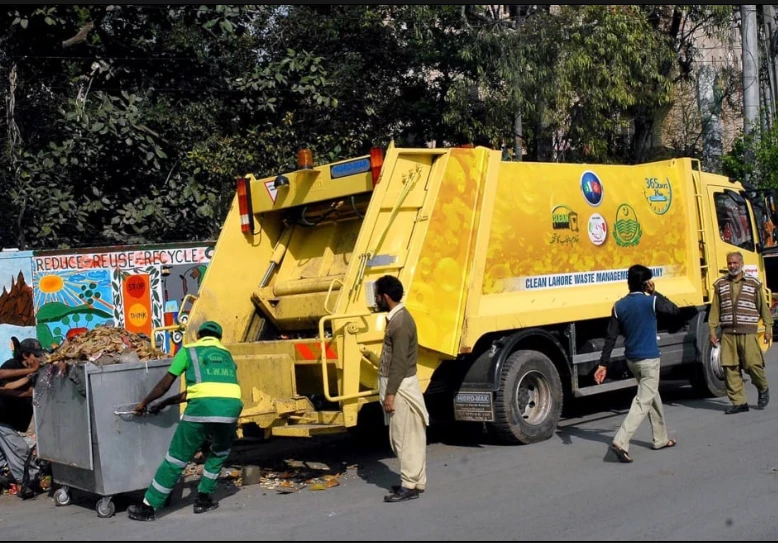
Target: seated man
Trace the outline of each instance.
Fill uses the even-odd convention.
[[[40,358],[44,353],[40,343],[35,339],[26,339],[20,342],[14,337],[14,357],[6,361],[0,368],[0,472],[8,469],[13,480],[9,482],[23,484],[25,465],[32,449],[20,434],[28,430],[33,417],[32,398],[33,388],[29,378],[39,369]],[[28,467],[29,480],[34,480],[37,475],[37,465],[31,462]]]

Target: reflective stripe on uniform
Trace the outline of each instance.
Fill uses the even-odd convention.
[[[198,384],[192,385],[187,388],[187,399],[192,400],[202,398],[218,398],[241,399],[241,392],[240,385],[234,383],[198,382]]]
[[[202,383],[201,368],[200,370],[198,355],[195,347],[191,347],[189,350],[190,359],[192,363],[195,376],[195,382],[198,384]]]
[[[238,421],[238,417],[209,416],[196,416],[188,415],[184,414],[181,418],[182,421],[203,423],[207,422],[220,423],[233,423]]]
[[[212,480],[216,480],[218,477],[218,473],[215,474],[207,471],[205,470],[203,470],[203,477],[205,477]]]
[[[215,456],[220,457],[225,457],[229,455],[232,449],[228,449],[224,451],[220,451],[218,452],[212,449],[211,450],[211,451]]]
[[[177,459],[173,457],[168,453],[165,457],[165,460],[174,465],[178,467],[182,467],[183,468],[187,466],[187,462],[182,461]]]
[[[159,492],[166,495],[171,493],[173,489],[171,488],[167,488],[162,486],[153,479],[151,483],[154,488]]]

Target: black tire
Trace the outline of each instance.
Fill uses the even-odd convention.
[[[531,443],[543,441],[551,437],[556,430],[561,414],[563,403],[563,391],[560,376],[552,361],[544,354],[538,351],[522,350],[513,353],[507,358],[501,371],[499,389],[495,396],[495,421],[489,424],[489,431],[501,441],[508,444]]]
[[[721,367],[717,367],[711,357],[711,353],[712,347],[706,337],[702,342],[701,353],[698,359],[698,363],[693,372],[690,382],[694,391],[698,394],[704,397],[721,397],[726,395],[726,385]]]

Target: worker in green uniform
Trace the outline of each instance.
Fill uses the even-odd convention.
[[[146,492],[142,503],[128,507],[128,515],[132,520],[155,521],[155,511],[161,509],[172,491],[183,470],[206,440],[210,440],[211,445],[205,463],[194,506],[194,513],[201,513],[215,509],[219,505],[210,498],[216,487],[220,471],[228,457],[235,434],[238,419],[243,407],[240,388],[237,378],[236,365],[230,353],[221,343],[222,329],[218,323],[209,320],[198,328],[198,341],[186,346],[176,354],[167,373],[147,396],[135,408],[135,414],[155,413],[165,407],[186,401],[187,405],[173,437],[167,454],[158,469]],[[186,380],[186,390],[148,407],[150,403],[163,396],[182,373]]]
[[[724,413],[733,414],[749,411],[747,400],[741,375],[741,368],[749,374],[758,391],[758,407],[762,409],[766,407],[769,401],[768,383],[765,373],[763,352],[758,342],[758,323],[761,318],[765,325],[764,342],[768,345],[772,338],[772,330],[773,320],[766,302],[762,284],[758,279],[744,273],[742,252],[732,252],[727,255],[728,275],[719,279],[714,283],[713,296],[709,317],[710,341],[714,347],[721,344],[720,363],[724,369],[728,397],[732,404]],[[717,334],[717,329],[720,325],[722,337],[720,342]]]

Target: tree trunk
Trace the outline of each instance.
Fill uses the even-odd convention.
[[[514,123],[514,161],[522,161],[522,157],[523,147],[522,140],[523,136],[522,131],[522,117],[521,112],[517,112],[515,116]]]
[[[652,147],[655,118],[650,110],[643,108],[634,116],[634,134],[632,140],[631,159],[633,163],[644,163]]]
[[[552,160],[552,145],[548,133],[547,118],[545,104],[539,102],[537,112],[537,122],[535,132],[535,142],[536,160],[540,162],[548,162]]]

